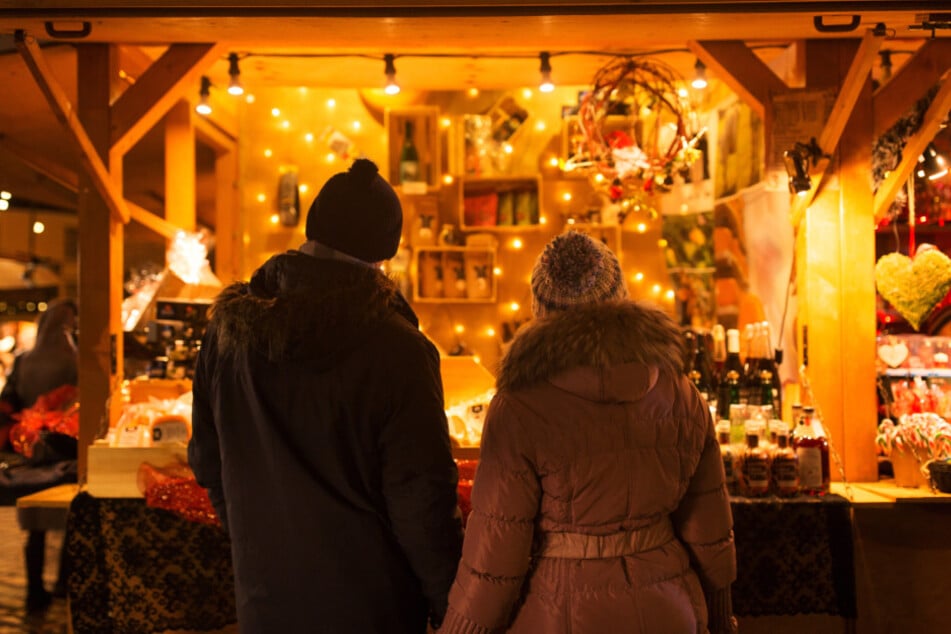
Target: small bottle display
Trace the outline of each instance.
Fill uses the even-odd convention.
[[[737,463],[734,448],[730,441],[730,427],[728,422],[724,421],[720,421],[716,426],[717,437],[720,448],[721,458],[723,463],[727,487],[729,494],[733,495],[737,494],[736,471]]]
[[[399,159],[399,171],[400,183],[417,182],[421,180],[420,175],[420,171],[419,154],[414,139],[414,127],[412,121],[406,121],[404,128],[404,138]]]
[[[789,444],[788,430],[780,429],[777,434],[776,445],[772,455],[771,468],[771,488],[773,493],[780,497],[791,497],[798,494],[800,485],[799,459],[797,454]]]
[[[740,471],[740,492],[747,497],[760,497],[768,494],[770,487],[770,456],[768,451],[760,445],[760,439],[764,430],[762,422],[757,419],[751,419],[746,425],[746,446]]]
[[[745,405],[748,401],[748,391],[744,389],[743,383],[744,369],[740,356],[740,332],[736,329],[730,329],[726,331],[727,351],[727,355],[724,362],[723,369],[723,377],[728,377],[731,372],[736,372],[739,387],[739,402]]]
[[[815,417],[814,407],[805,406],[794,431],[793,445],[799,460],[801,492],[807,495],[821,495],[829,492],[830,481],[829,448],[827,438],[817,433],[814,425],[821,424]]]

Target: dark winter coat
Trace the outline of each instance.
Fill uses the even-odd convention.
[[[437,350],[418,330],[416,318],[391,282],[373,267],[291,252],[273,257],[245,283],[234,284],[223,291],[213,306],[211,323],[197,361],[193,392],[193,434],[187,455],[200,485],[206,487],[231,536],[239,621],[242,634],[307,633],[423,633],[429,612],[441,619],[460,553],[461,533],[456,504],[457,471],[451,456]]]
[[[497,391],[487,415],[460,567],[450,595],[450,605],[441,634],[508,632],[531,634],[691,634],[707,632],[708,616],[705,596],[726,602],[722,621],[729,623],[729,587],[735,576],[732,519],[720,455],[709,409],[682,371],[683,348],[680,330],[663,312],[631,302],[570,309],[539,319],[520,331],[502,361]],[[651,535],[645,544],[627,547],[630,535]],[[552,544],[564,547],[553,554]]]

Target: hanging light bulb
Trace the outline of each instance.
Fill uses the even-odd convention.
[[[887,81],[891,78],[892,72],[891,50],[885,49],[879,51],[882,82]]]
[[[550,54],[547,52],[541,52],[539,56],[540,58],[540,73],[541,77],[539,87],[540,92],[548,93],[554,91],[554,84],[551,77],[552,68],[550,62]]]
[[[945,176],[948,172],[948,165],[946,160],[937,150],[933,143],[929,143],[923,154],[918,157],[918,166],[916,174],[919,178],[926,178],[930,180],[936,180]]]
[[[202,115],[206,116],[212,113],[212,108],[209,102],[211,82],[207,76],[202,76],[201,79],[200,96],[200,100],[196,107],[196,112]]]
[[[384,92],[389,95],[395,95],[400,93],[400,87],[395,79],[396,73],[393,54],[384,54],[386,83],[384,88]]]
[[[808,168],[807,162],[809,158],[804,156],[798,149],[784,151],[784,159],[789,179],[789,186],[790,192],[800,196],[805,196],[810,190],[812,186],[811,180],[807,172]]]
[[[697,59],[694,67],[695,69],[695,76],[691,83],[692,87],[695,89],[701,90],[706,88],[708,84],[705,73],[706,73],[706,68],[701,60]]]
[[[229,94],[236,96],[243,95],[244,91],[240,81],[240,72],[238,60],[238,55],[235,53],[229,53],[229,70],[230,82],[227,90]]]

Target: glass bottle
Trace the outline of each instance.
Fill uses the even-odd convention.
[[[773,493],[780,497],[792,497],[798,494],[800,487],[800,480],[799,459],[797,453],[789,444],[788,431],[783,429],[778,431],[775,449],[772,454],[771,465],[771,481]]]
[[[419,155],[414,140],[414,129],[412,121],[406,121],[404,127],[404,139],[399,158],[399,171],[400,183],[415,182],[420,180],[420,174]]]
[[[726,421],[719,421],[716,425],[717,438],[720,449],[721,457],[723,464],[727,489],[730,495],[737,495],[736,476],[736,472],[737,462],[735,458],[735,451],[730,439],[730,424]]]
[[[742,381],[744,374],[744,370],[740,355],[740,334],[738,329],[730,329],[726,331],[727,355],[725,359],[723,368],[724,376],[728,376],[730,372],[736,372],[738,382]],[[743,404],[748,402],[747,395],[740,383],[739,402]]]
[[[808,495],[821,495],[829,492],[830,481],[829,446],[826,438],[816,432],[815,425],[818,421],[814,421],[815,415],[814,408],[810,406],[805,406],[795,429],[793,439],[793,446],[799,459],[801,493]]]
[[[759,443],[762,435],[764,426],[761,418],[754,418],[747,421],[745,433],[746,447],[744,452],[740,478],[742,494],[748,497],[760,497],[768,494],[770,486],[770,453]]]
[[[692,354],[688,376],[698,389],[709,405],[715,406],[717,402],[717,393],[714,383],[712,365],[705,351],[704,338],[702,334],[687,330],[686,337],[689,346],[692,346]]]
[[[760,339],[760,347],[761,351],[760,362],[761,371],[766,370],[771,373],[774,412],[779,416],[782,412],[782,381],[780,375],[775,353],[772,342],[770,326],[768,321],[761,322]]]
[[[725,334],[724,327],[720,324],[716,324],[711,328],[712,348],[712,359],[714,370],[714,379],[717,383],[725,378],[724,364],[727,356]]]

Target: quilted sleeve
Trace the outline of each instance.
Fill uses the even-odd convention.
[[[736,559],[732,528],[733,522],[723,465],[715,435],[714,424],[708,407],[691,384],[683,387],[689,404],[690,417],[697,423],[697,433],[702,434],[702,447],[699,462],[689,481],[687,490],[677,509],[671,517],[675,530],[689,552],[693,566],[706,592],[728,587],[736,577]]]
[[[490,404],[484,428],[480,460],[472,492],[472,511],[467,524],[462,557],[450,595],[448,613],[440,633],[484,634],[505,630],[512,616],[512,610],[522,590],[522,585],[529,568],[535,518],[539,507],[540,485],[533,463],[530,440],[512,402],[501,391]]]

